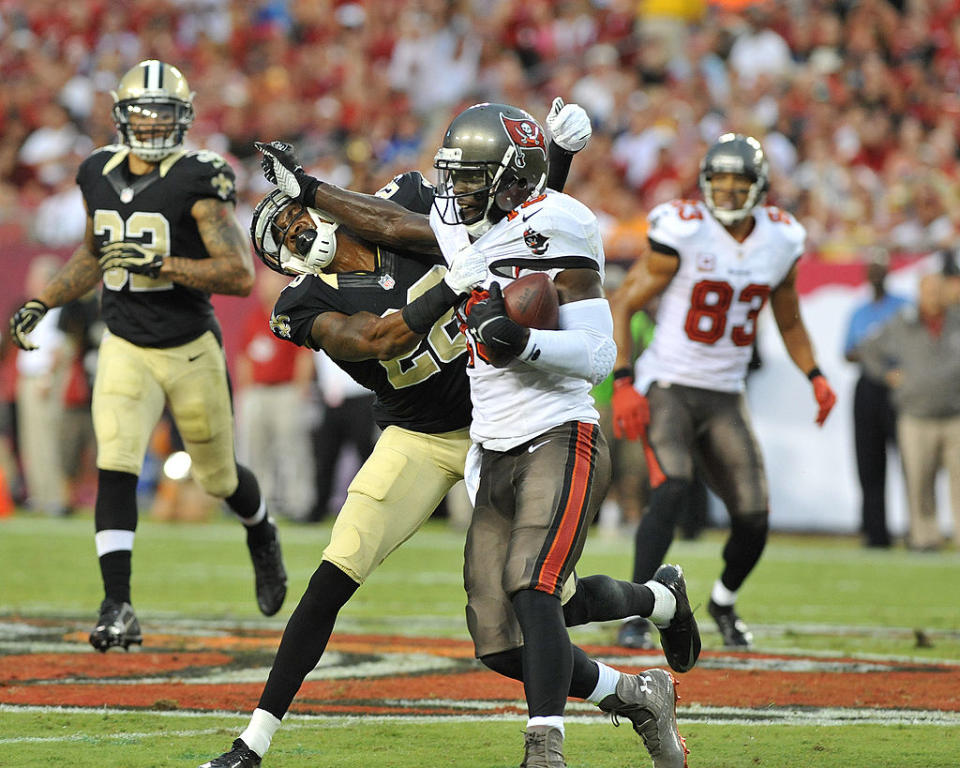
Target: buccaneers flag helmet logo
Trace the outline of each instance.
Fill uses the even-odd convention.
[[[540,126],[532,120],[511,118],[501,113],[501,119],[508,136],[518,150],[540,150],[546,158],[546,144],[543,132]],[[524,151],[516,153],[515,165],[522,168],[525,164]]]

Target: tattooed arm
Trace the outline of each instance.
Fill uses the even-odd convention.
[[[83,240],[67,262],[53,277],[36,298],[48,307],[58,307],[83,296],[100,281],[101,275],[97,255],[97,248],[93,232],[93,219],[88,215],[86,229]]]
[[[243,296],[249,295],[254,283],[254,271],[251,250],[246,234],[237,220],[233,204],[213,198],[204,198],[194,203],[191,212],[196,221],[201,238],[209,255],[208,259],[194,259],[172,256],[165,259],[160,275],[180,284],[207,292]]]

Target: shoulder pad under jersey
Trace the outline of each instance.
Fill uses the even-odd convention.
[[[664,245],[675,250],[679,250],[684,241],[696,235],[710,214],[701,201],[686,199],[676,199],[656,206],[648,215],[649,228],[648,237],[650,241]]]
[[[194,198],[213,197],[230,202],[236,202],[236,178],[232,167],[222,156],[211,150],[201,149],[172,154],[159,162],[160,176],[175,178],[182,184],[185,196]]]
[[[785,247],[793,261],[802,255],[805,247],[806,233],[805,227],[790,213],[775,206],[764,206],[755,210],[755,215],[766,217],[773,226],[771,230],[774,236],[783,241]]]
[[[509,213],[506,220],[477,241],[477,245],[490,253],[490,271],[501,276],[516,277],[521,270],[558,271],[565,269],[586,268],[596,270],[603,276],[604,256],[597,218],[587,206],[566,194],[549,190],[544,194],[526,202]]]
[[[410,211],[426,214],[430,211],[434,197],[434,187],[422,175],[419,171],[410,171],[396,176],[387,184],[375,193],[378,197],[392,200]]]

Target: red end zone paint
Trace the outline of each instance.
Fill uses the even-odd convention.
[[[265,679],[263,651],[276,648],[278,632],[254,632],[236,638],[220,632],[215,637],[147,635],[150,646],[146,651],[126,653],[114,650],[103,655],[87,650],[0,656],[0,704],[16,705],[248,711],[255,707]],[[704,652],[699,667],[681,677],[682,705],[754,707],[833,707],[873,709],[912,709],[960,712],[960,665],[889,662],[763,654],[727,654]],[[522,686],[476,666],[469,641],[366,635],[335,635],[329,649],[343,655],[340,670],[350,670],[353,653],[371,676],[307,680],[290,711],[317,714],[445,715],[518,713],[522,708]],[[612,663],[628,672],[663,664],[657,656],[629,657],[619,648],[590,646],[590,654],[618,658]],[[240,674],[249,668],[256,682],[219,682],[217,676]],[[414,657],[418,661],[417,673],[402,672]],[[72,633],[61,637],[68,646],[81,641]],[[130,678],[149,678],[150,682],[129,685]],[[438,669],[431,671],[430,657],[435,657]],[[376,664],[376,677],[369,672],[371,663]]]

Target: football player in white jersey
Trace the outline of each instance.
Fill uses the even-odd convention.
[[[702,161],[699,182],[704,200],[674,200],[658,206],[649,214],[649,252],[632,267],[620,289],[610,298],[618,347],[613,398],[614,437],[644,440],[651,481],[649,506],[636,533],[634,581],[641,584],[654,573],[669,549],[687,490],[693,482],[695,465],[726,505],[732,526],[723,554],[724,568],[712,590],[708,607],[727,647],[750,647],[753,637],[735,611],[736,595],[764,550],[768,529],[768,494],[761,453],[751,426],[744,398],[745,379],[756,332],[757,317],[769,297],[775,320],[790,357],[811,382],[817,406],[816,424],[823,425],[837,398],[816,363],[812,346],[800,314],[796,288],[797,262],[804,250],[805,230],[788,212],[763,204],[768,184],[768,165],[758,140],[729,132],[712,144]],[[631,370],[630,317],[656,296],[660,296],[654,339]],[[621,644],[648,648],[650,625],[639,618],[621,628]]]
[[[467,109],[451,122],[434,162],[441,176],[429,222],[356,195],[348,210],[341,204],[350,196],[306,175],[282,146],[263,145],[268,176],[293,197],[302,198],[362,232],[376,242],[413,247],[434,236],[449,264],[482,256],[490,269],[484,282],[465,304],[447,288],[432,289],[402,311],[410,329],[429,328],[438,316],[455,305],[470,348],[473,449],[466,469],[475,495],[475,510],[467,538],[464,573],[468,597],[467,618],[478,656],[488,668],[524,681],[529,712],[523,765],[532,768],[562,768],[563,714],[568,694],[592,701],[605,711],[629,718],[652,756],[655,768],[679,768],[686,764],[685,749],[676,727],[674,680],[664,669],[628,676],[593,660],[569,642],[560,594],[582,550],[585,536],[609,484],[609,457],[589,391],[611,371],[615,356],[610,312],[602,290],[603,252],[594,215],[575,199],[547,189],[548,152],[542,127],[525,111],[502,104],[480,104]],[[663,566],[646,585],[649,616],[663,626],[663,648],[672,667],[683,672],[694,665],[701,645],[679,566]],[[506,316],[501,289],[515,278],[539,270],[553,277],[561,302],[558,330],[532,330],[519,326]]]

